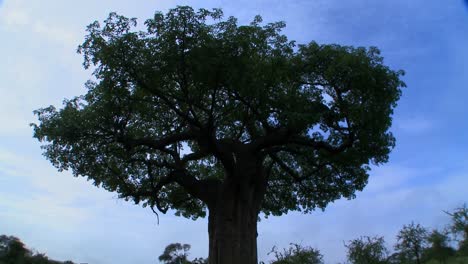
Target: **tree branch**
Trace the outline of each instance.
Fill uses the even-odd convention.
[[[149,92],[153,93],[155,95],[163,101],[166,105],[168,107],[187,122],[192,125],[200,128],[201,124],[196,119],[192,118],[186,113],[182,112],[176,103],[171,101],[168,97],[164,95],[165,94],[157,89],[152,89],[144,82],[139,78],[137,73],[132,68],[127,65],[125,65],[125,67],[130,76],[136,83],[137,84],[142,87]],[[182,100],[180,98],[176,98],[177,102]]]
[[[337,154],[342,152],[353,145],[354,139],[353,134],[349,134],[349,136],[347,140],[340,145],[338,146],[334,146],[326,142],[322,141],[316,141],[312,139],[304,137],[298,136],[294,137],[289,140],[289,143],[303,146],[310,147],[317,150],[324,150],[332,154]]]
[[[209,152],[204,150],[199,150],[201,151],[194,152],[183,156],[181,160],[182,164],[186,164],[188,161],[199,160],[208,156],[209,156],[210,153]]]
[[[275,154],[269,154],[270,158],[277,164],[287,173],[293,177],[293,179],[297,182],[301,182],[304,178],[305,177],[301,177],[296,171],[291,168],[286,164]]]
[[[166,147],[172,144],[187,140],[191,140],[196,138],[196,135],[192,132],[184,131],[186,132],[182,132],[168,135],[167,136],[159,139],[145,138],[132,138],[126,135],[116,137],[117,142],[121,143],[127,148],[131,149],[138,146],[147,146],[147,147],[159,150],[166,152],[167,151]]]

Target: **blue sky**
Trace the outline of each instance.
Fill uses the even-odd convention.
[[[96,264],[155,263],[164,246],[174,241],[192,244],[192,257],[207,255],[207,227],[204,219],[195,222],[168,214],[160,216],[159,226],[151,211],[117,199],[115,194],[98,189],[81,178],[73,178],[68,172],[58,173],[41,155],[40,145],[32,139],[32,132],[28,124],[35,121],[32,110],[51,104],[59,105],[63,99],[84,93],[84,83],[92,73],[81,68],[82,58],[74,52],[83,38],[85,26],[96,19],[103,20],[111,10],[143,20],[160,10],[187,4],[196,7],[222,7],[226,14],[238,17],[241,22],[247,23],[258,13],[268,22],[282,20],[287,22],[286,35],[301,43],[313,40],[323,43],[380,47],[386,63],[395,69],[404,69],[407,74],[404,78],[407,85],[395,114],[392,130],[397,138],[397,145],[391,155],[390,162],[372,171],[368,186],[351,201],[341,200],[331,204],[324,212],[319,211],[308,215],[294,213],[278,218],[272,217],[259,223],[258,247],[260,259],[268,260],[267,254],[273,246],[284,247],[293,241],[316,247],[325,255],[326,264],[345,260],[343,242],[364,235],[384,235],[390,248],[394,244],[396,233],[402,225],[415,221],[429,227],[443,227],[449,220],[442,212],[468,201],[468,156],[466,131],[468,127],[466,100],[468,92],[468,9],[462,0],[439,1],[415,0],[372,1],[358,0],[339,1],[335,0],[280,1],[276,0],[232,1],[162,1],[86,0],[73,2],[57,0],[37,1],[15,0],[0,0],[0,96],[0,234],[18,235],[28,245],[54,258]]]

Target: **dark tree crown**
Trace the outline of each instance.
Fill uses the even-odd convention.
[[[34,136],[43,143],[44,155],[60,170],[71,170],[75,176],[84,176],[105,189],[117,192],[121,197],[165,211],[170,208],[187,217],[204,216],[212,187],[224,181],[244,158],[254,159],[262,168],[268,180],[266,192],[261,208],[264,213],[278,215],[294,210],[310,211],[317,207],[324,208],[329,202],[343,197],[351,198],[366,185],[370,163],[380,164],[386,162],[395,141],[389,130],[393,111],[404,84],[400,79],[403,71],[394,71],[385,66],[377,48],[356,48],[347,46],[310,44],[297,45],[281,34],[284,22],[264,24],[258,15],[251,24],[239,26],[233,17],[224,19],[220,9],[194,11],[191,7],[178,7],[165,14],[159,13],[145,22],[146,30],[136,31],[137,20],[111,13],[102,26],[97,21],[88,26],[88,34],[78,51],[84,55],[84,67],[94,69],[94,81],[87,81],[87,94],[68,100],[59,110],[52,106],[35,111],[39,121],[34,127]]]

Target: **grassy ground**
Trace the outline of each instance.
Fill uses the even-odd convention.
[[[441,263],[444,264],[468,264],[468,257],[453,257],[455,258],[451,258],[445,263]],[[426,264],[442,264],[437,261],[429,261],[431,262],[427,262]]]

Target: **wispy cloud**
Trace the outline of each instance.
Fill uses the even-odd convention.
[[[53,24],[45,22],[38,18],[29,11],[27,1],[19,0],[14,1],[8,1],[0,9],[0,25],[4,30],[16,32],[26,32],[35,33],[40,37],[44,38],[47,40],[59,43],[69,48],[77,45],[79,38],[75,31],[66,28],[59,25],[61,24]]]
[[[372,169],[368,184],[367,185],[365,191],[373,193],[388,192],[392,190],[405,188],[414,184],[415,181],[423,181],[429,177],[437,174],[442,172],[444,170],[441,168],[433,167],[429,166],[424,168],[418,167],[407,167],[399,165],[386,165],[388,166],[375,167]]]
[[[73,228],[85,220],[94,213],[95,205],[90,203],[88,206],[73,206],[73,204],[77,204],[88,199],[97,200],[101,200],[112,199],[112,194],[93,188],[83,178],[74,178],[68,173],[57,173],[48,162],[35,160],[25,155],[19,155],[0,148],[0,183],[2,183],[2,192],[0,192],[0,207],[5,208],[1,212],[0,223],[2,219],[23,218],[22,223],[29,226],[36,225],[48,226],[50,228],[57,228],[65,231],[69,228]]]
[[[404,133],[416,135],[414,134],[423,134],[428,132],[436,127],[436,125],[435,121],[429,119],[424,117],[403,117],[395,120],[395,124],[394,127],[398,130]]]

